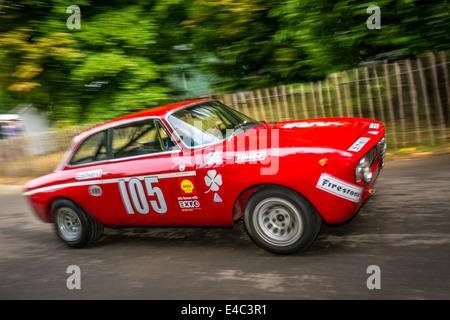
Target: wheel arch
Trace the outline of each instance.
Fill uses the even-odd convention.
[[[48,216],[49,222],[53,222],[53,210],[55,205],[59,200],[63,200],[64,199],[70,201],[76,205],[78,207],[85,212],[87,212],[86,209],[77,202],[72,199],[68,197],[59,195],[60,196],[57,196],[53,197],[49,203],[48,212]]]
[[[101,237],[104,227],[104,225],[83,208],[79,203],[67,197],[61,196],[53,198],[51,202],[50,211],[57,234],[65,243],[74,248],[81,248],[90,245]],[[72,210],[70,214],[69,223],[61,222],[61,215],[58,209],[60,208],[64,208]],[[72,228],[75,224],[76,228]],[[68,213],[63,213],[64,215]]]
[[[245,212],[245,207],[249,198],[254,192],[263,188],[270,187],[276,187],[285,188],[294,192],[300,197],[309,203],[318,213],[322,217],[317,209],[311,202],[308,198],[298,191],[294,189],[284,185],[273,183],[259,183],[261,184],[256,184],[249,187],[242,191],[237,198],[234,204],[233,209],[233,221],[235,221],[243,219]]]

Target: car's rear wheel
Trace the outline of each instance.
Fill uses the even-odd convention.
[[[293,190],[287,188],[276,186],[265,186],[255,190],[255,191],[250,197],[246,205],[244,220],[247,232],[252,240],[260,247],[268,251],[279,254],[289,254],[299,252],[306,249],[313,243],[319,232],[321,224],[321,218],[312,205],[305,199]]]
[[[63,240],[67,244],[72,247],[79,248],[89,245],[98,239],[103,234],[103,225],[96,219],[73,202],[67,199],[62,199],[57,201],[53,207],[52,214],[56,232],[59,238]]]

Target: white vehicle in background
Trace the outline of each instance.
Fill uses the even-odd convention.
[[[23,122],[20,116],[16,114],[0,114],[0,139],[5,139],[10,138],[14,136],[23,135],[24,131]]]

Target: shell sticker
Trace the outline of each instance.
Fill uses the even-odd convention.
[[[181,192],[183,196],[190,196],[195,195],[197,194],[194,182],[192,178],[186,177],[187,178],[182,178],[178,179],[180,187]]]

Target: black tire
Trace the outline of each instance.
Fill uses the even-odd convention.
[[[278,254],[290,254],[297,253],[306,249],[313,243],[319,233],[322,222],[321,217],[315,209],[306,199],[296,192],[290,189],[278,186],[265,186],[257,189],[252,194],[247,202],[245,210],[244,219],[245,227],[248,234],[255,244],[267,251]]]
[[[81,248],[90,245],[94,242],[99,239],[103,232],[104,227],[100,222],[75,203],[67,199],[62,199],[57,201],[53,207],[52,212],[53,220],[56,232],[59,238],[65,242],[68,245],[75,248]]]

